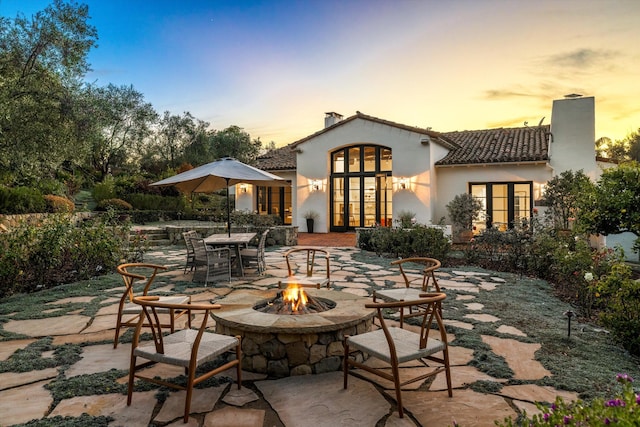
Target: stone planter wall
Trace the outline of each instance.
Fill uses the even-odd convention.
[[[33,213],[31,214],[3,215],[0,215],[0,224],[4,225],[9,230],[18,226],[22,223],[25,223],[33,225],[37,225],[50,215],[49,213]],[[78,223],[84,220],[92,217],[97,214],[90,212],[76,212],[71,215],[74,222]],[[60,215],[59,213],[54,215]]]
[[[193,230],[198,232],[199,236],[203,238],[212,234],[221,234],[227,232],[225,224],[209,224],[211,225],[185,226],[178,226],[170,225],[164,226],[171,244],[183,244],[184,240],[181,234],[186,231]],[[296,246],[298,241],[298,226],[276,226],[269,233],[267,241],[267,245]],[[255,231],[252,226],[246,226],[238,227],[232,226],[232,232],[236,232],[241,233]]]

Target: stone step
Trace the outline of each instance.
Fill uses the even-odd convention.
[[[148,246],[151,247],[171,246],[171,241],[168,239],[159,239],[155,240],[149,240],[148,242]]]
[[[167,232],[165,229],[145,229],[140,232],[146,236],[146,243],[149,247],[153,247],[166,246],[171,245],[171,241]],[[129,237],[129,241],[133,241],[139,231],[135,229],[131,229]]]

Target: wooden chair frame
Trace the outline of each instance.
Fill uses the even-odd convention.
[[[146,281],[142,291],[142,296],[146,296],[159,271],[167,270],[167,267],[159,265],[147,263],[128,263],[117,266],[117,272],[122,276],[125,286],[125,290],[119,301],[113,349],[117,348],[121,329],[125,327],[135,327],[142,313],[142,309],[133,303],[135,295],[134,288],[137,281]],[[168,324],[163,324],[163,327],[169,327],[172,333],[175,329],[175,320],[186,315],[188,326],[191,327],[191,316],[189,310],[179,310],[169,309],[165,312],[168,313],[170,319]],[[159,297],[162,302],[179,302],[186,301],[190,303],[191,299],[189,295],[180,295],[176,296]],[[129,271],[131,269],[147,269],[151,272],[147,276]],[[131,318],[126,316],[131,314]]]
[[[242,376],[241,367],[241,336],[234,337],[206,332],[207,324],[211,310],[220,309],[220,304],[199,303],[187,305],[179,304],[161,303],[156,296],[144,296],[134,298],[135,303],[141,305],[143,313],[137,324],[132,344],[127,397],[127,406],[131,404],[135,377],[144,381],[180,390],[186,390],[184,417],[184,423],[188,423],[193,387],[197,384],[234,366],[236,370],[238,389],[241,389]],[[187,310],[194,311],[204,311],[203,320],[195,335],[187,330],[165,335],[159,318],[159,311],[164,310]],[[142,374],[137,371],[157,363],[163,363],[178,366],[184,366],[188,384],[185,386]],[[218,356],[230,351],[235,351],[236,358],[227,362],[196,377],[198,367]],[[149,351],[150,346],[141,347],[140,336],[146,319],[151,326],[151,330],[155,351]],[[182,349],[191,347],[190,351],[183,351],[184,354],[189,354],[189,358],[180,358],[173,352],[166,356],[165,351],[177,342]],[[200,348],[203,337],[208,342],[209,352]],[[137,364],[137,358],[147,359],[144,363]],[[175,342],[171,340],[179,335]]]
[[[348,376],[351,367],[362,369],[394,383],[400,419],[404,416],[401,392],[402,386],[445,372],[449,397],[452,397],[452,386],[447,338],[445,327],[441,317],[441,303],[447,296],[443,293],[426,293],[420,295],[420,300],[374,303],[364,304],[368,308],[375,308],[381,326],[379,330],[344,338],[344,389],[348,384]],[[403,328],[389,328],[384,320],[383,309],[398,309],[416,305],[428,308],[420,313],[423,316],[419,333],[407,331],[401,334],[395,333]],[[399,364],[411,360],[419,360],[427,366],[425,359],[443,365],[429,373],[400,382],[399,369]],[[372,357],[376,357],[390,364],[391,368],[390,375],[381,368],[375,368],[351,358],[351,348],[367,353]],[[439,333],[439,339],[429,337],[430,332]],[[433,324],[437,325],[438,331],[432,330]],[[441,352],[444,356],[438,357],[433,355]],[[385,349],[382,338],[386,341],[387,346]],[[404,352],[399,357],[399,352]]]
[[[286,251],[283,255],[286,260],[288,273],[288,277],[279,281],[279,289],[288,284],[295,283],[304,287],[314,287],[318,289],[323,286],[330,288],[330,253],[328,250],[314,247],[297,247]],[[306,263],[304,275],[295,275],[296,272],[292,265],[293,260],[299,253],[306,253]],[[326,275],[314,275],[314,269],[321,261],[316,264],[316,256],[324,257],[324,263],[326,267]]]
[[[420,281],[420,290],[416,290],[411,298],[415,299],[419,292],[430,292],[430,281],[432,281],[435,292],[441,292],[440,287],[435,276],[435,271],[441,267],[441,262],[437,259],[425,257],[411,257],[393,261],[390,264],[398,267],[404,280],[406,289],[410,289],[415,282]],[[390,290],[374,291],[372,300],[376,303],[378,298],[388,302],[401,301],[405,299],[400,291],[395,288]],[[421,316],[423,309],[419,306],[400,307],[400,323],[402,328],[405,319],[417,316]],[[421,277],[411,278],[406,270],[406,263],[411,263],[423,265]]]

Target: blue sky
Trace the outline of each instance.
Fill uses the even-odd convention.
[[[178,115],[187,110],[217,130],[236,124],[263,141],[284,145],[322,129],[324,113],[333,110],[348,117],[356,111],[405,124],[445,131],[516,126],[550,121],[552,100],[573,92],[596,97],[596,135],[620,139],[640,128],[640,25],[640,2],[633,0],[456,0],[446,1],[412,0],[201,1],[191,0],[85,0],[99,35],[98,46],[88,57],[93,69],[85,78],[100,85],[133,85],[161,113],[166,110]],[[0,0],[0,15],[14,17],[18,11],[28,16],[46,7],[48,0]]]

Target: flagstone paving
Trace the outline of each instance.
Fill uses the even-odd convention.
[[[426,426],[493,426],[494,421],[517,415],[519,411],[536,412],[535,402],[552,402],[558,394],[569,400],[576,400],[576,394],[537,385],[533,382],[552,375],[535,357],[540,345],[526,340],[526,334],[516,327],[506,324],[495,314],[484,313],[484,304],[474,301],[481,292],[491,292],[506,283],[506,279],[487,273],[457,270],[437,272],[441,288],[452,295],[451,301],[458,301],[455,319],[445,319],[450,345],[453,397],[448,397],[444,373],[402,389],[406,418],[399,419],[392,383],[359,370],[349,377],[349,386],[345,391],[341,372],[273,379],[261,374],[243,372],[243,389],[227,383],[195,390],[192,401],[192,413],[188,424],[182,424],[184,392],[159,393],[155,391],[134,392],[132,406],[126,406],[126,395],[119,393],[70,397],[54,403],[52,393],[44,386],[52,380],[117,372],[117,384],[126,384],[129,361],[130,344],[122,339],[116,350],[112,344],[120,288],[105,290],[91,316],[79,308],[84,304],[95,304],[96,296],[76,296],[47,303],[53,317],[24,320],[10,318],[1,327],[19,338],[0,342],[0,360],[6,360],[41,337],[52,337],[54,347],[65,343],[82,344],[81,359],[64,369],[50,368],[23,373],[7,372],[0,374],[0,425],[5,426],[58,416],[79,417],[83,414],[112,417],[111,426],[231,426],[235,427],[286,426],[374,426],[383,427]],[[338,290],[368,297],[377,289],[403,287],[402,277],[392,267],[353,259],[359,250],[354,247],[331,248],[333,287]],[[187,287],[193,301],[208,301],[221,298],[238,289],[277,288],[279,278],[286,276],[286,267],[282,254],[288,247],[269,248],[266,255],[267,269],[263,276],[251,276],[251,271],[243,278],[207,287]],[[495,378],[470,365],[474,357],[474,350],[457,345],[454,332],[473,330],[478,325],[482,325],[482,341],[512,369],[514,379],[525,383],[511,386],[505,378]],[[152,293],[173,294],[175,281],[187,281],[191,276],[183,274],[185,250],[177,246],[158,249],[146,254],[147,260],[169,266],[170,270],[159,275]],[[157,366],[152,368],[152,375],[175,378],[182,370],[174,367]],[[471,384],[484,381],[499,384],[501,390],[483,393],[470,388]],[[402,376],[433,369],[410,362],[402,367]],[[233,379],[236,373],[231,369],[221,375]],[[65,311],[65,304],[73,304],[74,311]],[[496,335],[486,335],[487,328],[494,328]],[[193,325],[198,324],[203,318],[194,318]],[[49,351],[44,357],[55,357]]]

